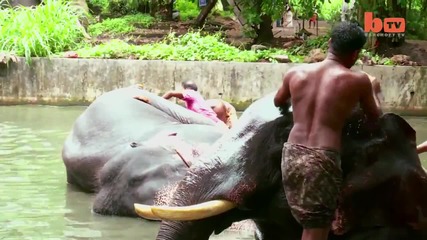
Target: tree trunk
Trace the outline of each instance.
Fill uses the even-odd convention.
[[[171,0],[170,3],[167,4],[167,11],[166,16],[167,14],[166,18],[167,20],[172,21],[173,19],[173,14],[174,2],[175,1]]]
[[[206,19],[212,10],[215,6],[218,0],[209,0],[208,4],[202,10],[199,14],[196,20],[196,24],[198,27],[202,27],[205,22]]]
[[[238,20],[242,26],[246,25],[247,21],[244,18],[242,14],[242,10],[238,3],[234,0],[228,0],[229,5],[232,7],[233,7],[233,11]]]
[[[155,17],[158,9],[158,2],[155,0],[151,0],[150,3],[150,15],[153,17]]]
[[[221,0],[222,6],[223,6],[223,10],[229,10],[230,5],[228,1],[229,0]]]
[[[254,42],[258,44],[262,43],[266,43],[271,42],[274,38],[274,37],[272,29],[273,29],[272,24],[273,22],[270,16],[266,15],[262,15],[261,18],[261,22],[259,25],[259,27],[256,32],[257,36],[254,41]]]

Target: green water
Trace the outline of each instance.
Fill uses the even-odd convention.
[[[13,106],[0,108],[0,239],[78,239],[138,239],[147,240],[155,238],[159,224],[131,218],[102,216],[91,213],[92,195],[83,193],[67,185],[65,171],[61,158],[61,150],[63,142],[78,115],[82,113],[84,107]],[[406,118],[417,131],[419,141],[427,140],[427,118]],[[251,233],[226,232],[210,239],[253,239]],[[427,154],[421,156],[424,162],[427,162]]]
[[[85,107],[13,106],[0,107],[0,239],[33,239],[37,240],[58,239],[105,239],[109,240],[128,239],[150,240],[155,238],[159,227],[158,223],[148,222],[140,219],[132,218],[103,216],[91,213],[91,206],[93,195],[83,193],[66,184],[65,170],[61,157],[62,145],[76,118],[84,111]],[[223,234],[210,238],[213,239],[252,239],[252,233],[223,232]]]

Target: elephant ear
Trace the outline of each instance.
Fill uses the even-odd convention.
[[[406,139],[411,144],[416,144],[416,132],[407,121],[400,116],[396,114],[392,113],[387,113],[382,116],[380,123],[381,122],[382,127],[386,133],[388,137],[388,141],[395,143],[404,143]]]

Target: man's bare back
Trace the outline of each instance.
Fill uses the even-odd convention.
[[[293,108],[294,126],[290,134],[288,141],[293,143],[302,144],[309,147],[315,147],[339,151],[341,147],[341,132],[347,118],[355,107],[359,102],[369,117],[376,119],[378,116],[377,106],[372,94],[372,85],[367,75],[360,72],[353,71],[332,60],[326,61],[313,64],[298,66],[290,70],[284,78],[283,84],[275,98],[275,105],[280,106],[284,98],[287,94],[291,95],[291,101]]]
[[[347,22],[341,22],[333,28],[329,45],[328,54],[325,60],[319,63],[302,65],[292,69],[286,74],[274,100],[275,107],[285,107],[288,100],[291,100],[293,111],[294,124],[288,140],[283,147],[281,167],[283,184],[287,201],[293,216],[303,227],[302,240],[326,240],[334,217],[338,197],[343,179],[342,175],[340,154],[342,129],[345,122],[358,102],[371,122],[375,123],[381,113],[375,101],[371,82],[367,74],[350,70],[356,61],[362,48],[366,42],[366,34],[358,24]]]

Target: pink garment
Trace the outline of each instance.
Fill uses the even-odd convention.
[[[183,91],[183,99],[186,103],[186,107],[190,110],[203,115],[211,119],[216,123],[221,121],[217,116],[217,115],[198,92],[193,90],[187,89]]]

